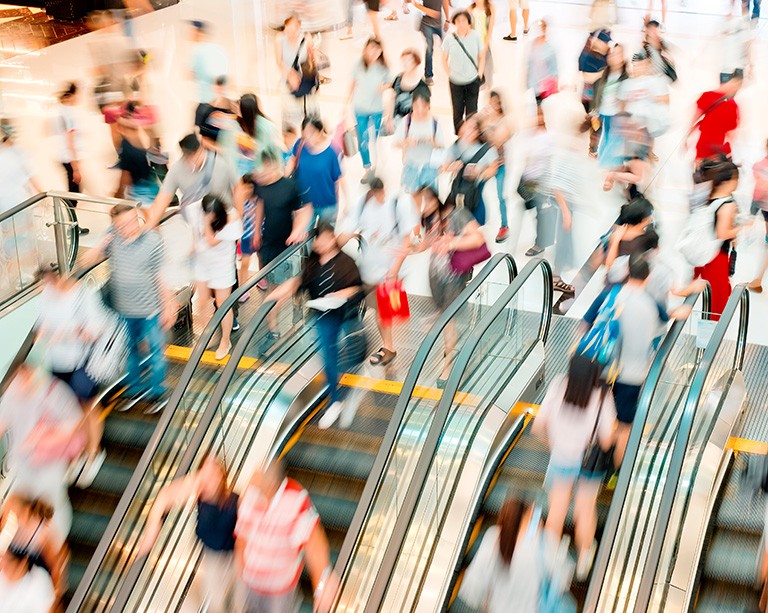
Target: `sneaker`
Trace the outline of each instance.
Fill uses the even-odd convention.
[[[354,420],[356,412],[355,402],[351,403],[347,402],[349,403],[345,403],[339,420],[339,427],[345,430],[350,428]]]
[[[102,449],[96,457],[86,462],[76,482],[76,486],[82,489],[86,489],[90,487],[98,474],[106,458],[106,451]]]
[[[496,237],[495,242],[497,243],[501,243],[505,241],[509,236],[509,228],[507,227],[502,226],[499,231]]]
[[[279,338],[279,334],[271,331],[269,331],[265,336],[262,342],[259,346],[257,350],[257,357],[262,358],[277,342]]]
[[[329,406],[325,411],[325,412],[318,422],[318,427],[321,429],[327,429],[333,425],[342,413],[343,406],[340,401],[336,401]]]
[[[586,580],[590,573],[596,552],[597,545],[594,540],[587,550],[579,552],[575,572],[575,579],[580,582],[582,582]]]
[[[374,174],[373,170],[369,168],[367,168],[366,170],[365,168],[365,173],[361,179],[360,182],[362,184],[368,184],[375,175]]]
[[[235,316],[233,319],[232,329],[232,333],[233,332],[239,331],[241,326],[239,321]]]
[[[246,292],[237,300],[241,303],[244,303],[248,301],[250,297],[250,292]]]
[[[268,283],[266,277],[262,277],[256,284],[256,286],[259,290],[263,291],[267,291],[268,289]]]
[[[511,34],[506,36],[504,36],[502,40],[515,42],[517,41],[517,36],[512,36]]]

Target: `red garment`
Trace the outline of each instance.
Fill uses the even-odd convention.
[[[717,101],[722,98],[723,94],[717,91],[710,91],[702,94],[696,104],[698,110],[704,114],[698,125],[700,134],[696,147],[696,159],[702,159],[721,154],[730,155],[731,151],[730,144],[727,140],[728,134],[739,126],[739,111],[738,106],[734,99],[727,99],[713,107]]]
[[[729,277],[729,259],[728,254],[721,249],[713,260],[701,267],[694,268],[694,278],[701,278],[709,282],[711,289],[711,312],[713,313],[709,319],[713,321],[719,321],[720,317],[726,305],[732,290]]]

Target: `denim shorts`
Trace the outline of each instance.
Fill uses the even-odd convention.
[[[580,464],[569,466],[561,466],[554,463],[550,462],[547,469],[544,481],[544,489],[549,490],[552,486],[554,482],[568,482],[573,483],[579,478],[581,471],[581,466]]]

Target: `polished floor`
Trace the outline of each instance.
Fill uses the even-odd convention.
[[[278,122],[286,108],[273,53],[274,33],[268,26],[277,3],[248,0],[184,0],[179,4],[135,20],[135,30],[141,46],[151,52],[153,71],[150,78],[151,98],[161,108],[163,142],[174,158],[178,155],[174,144],[191,126],[194,89],[189,77],[190,46],[187,21],[195,17],[213,23],[213,37],[230,52],[232,94],[255,90],[269,116]],[[656,205],[666,257],[685,275],[684,267],[674,252],[675,236],[685,215],[692,157],[684,145],[693,105],[700,92],[717,86],[722,41],[719,35],[732,4],[727,0],[669,0],[666,36],[672,47],[680,79],[672,88],[671,105],[675,126],[657,142],[658,159],[647,194]],[[102,31],[87,34],[0,62],[0,102],[4,113],[18,120],[20,144],[30,156],[42,185],[62,189],[66,184],[63,172],[56,162],[47,120],[56,94],[66,80],[75,80],[89,93],[98,59],[93,53],[96,37],[121,35]],[[496,65],[493,85],[503,93],[517,132],[510,145],[511,166],[506,187],[511,230],[511,239],[493,249],[511,251],[522,265],[534,234],[533,214],[525,212],[513,190],[525,156],[526,134],[534,115],[534,101],[523,85],[529,39],[512,44],[501,39],[508,31],[505,2],[497,2],[498,20],[492,47]],[[561,146],[586,151],[586,143],[571,132],[580,107],[575,88],[578,81],[576,59],[589,29],[589,2],[532,1],[531,22],[546,15],[550,20],[550,39],[557,50],[563,91],[547,102],[547,119]],[[751,165],[762,156],[768,128],[763,105],[768,96],[766,19],[756,28],[751,75],[738,97],[743,121],[736,140],[735,155],[743,170],[737,199],[747,209],[752,190]],[[572,278],[616,217],[621,201],[619,194],[601,192],[602,177],[595,163],[582,155],[578,174],[583,188],[574,216],[577,256],[573,271],[564,271],[565,280]],[[347,98],[351,71],[370,32],[363,5],[356,4],[354,39],[341,41],[337,32],[322,33],[320,44],[331,60],[330,83],[320,88],[319,99],[323,117],[330,129],[349,117]],[[88,95],[79,109],[83,132],[83,190],[94,195],[112,195],[118,180],[117,172],[109,169],[115,160],[108,129]],[[399,53],[408,46],[423,49],[423,37],[413,28],[412,15],[401,14],[398,22],[381,22],[386,56],[392,71],[399,71]],[[640,43],[645,0],[620,1],[613,37],[633,51]],[[757,229],[740,249],[735,282],[749,281],[754,274],[765,251]],[[399,182],[399,154],[386,138],[380,140],[375,159],[387,186],[395,190]],[[433,90],[433,108],[444,131],[451,132],[447,78],[438,71]],[[362,167],[359,158],[345,160],[344,205],[360,196]],[[427,293],[425,258],[413,257],[408,267],[407,287],[415,293]],[[598,273],[577,299],[568,314],[579,316],[603,283]],[[499,224],[495,187],[490,183],[485,194],[490,213],[486,231],[491,243]],[[754,324],[749,332],[751,341],[768,344],[768,329]],[[768,307],[765,297],[753,300],[754,322]],[[105,219],[102,213],[94,213],[93,225],[103,227]]]

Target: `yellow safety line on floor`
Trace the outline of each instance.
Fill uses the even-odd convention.
[[[730,437],[727,443],[727,448],[737,452],[742,452],[746,453],[764,455],[768,454],[768,442],[755,441],[736,437]]]

